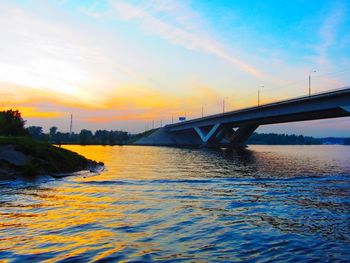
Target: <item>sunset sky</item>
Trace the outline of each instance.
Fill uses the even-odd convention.
[[[261,100],[265,103],[308,94],[308,75],[311,70],[317,70],[312,75],[312,91],[318,92],[350,86],[350,1],[206,1],[202,0],[186,1],[129,1],[59,0],[55,1],[1,0],[0,5],[0,96],[2,109],[15,108],[21,110],[28,125],[41,125],[47,131],[50,126],[58,126],[61,131],[68,131],[70,113],[74,116],[74,131],[79,132],[81,128],[125,130],[131,132],[139,132],[151,127],[152,120],[157,127],[161,121],[165,124],[186,114],[188,118],[200,117],[203,106],[205,115],[222,112],[222,100],[226,102],[226,111],[257,105],[257,89],[262,85]],[[338,119],[268,126],[259,128],[259,132],[281,132],[320,136],[350,136],[350,118]]]

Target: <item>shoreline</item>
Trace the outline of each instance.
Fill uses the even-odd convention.
[[[64,177],[76,172],[87,170],[91,172],[101,170],[104,166],[103,162],[98,162],[87,158],[75,152],[59,147],[50,144],[46,142],[38,141],[32,139],[28,137],[20,137],[0,136],[0,179],[16,179],[17,177],[30,178],[38,176],[48,175],[54,177]]]

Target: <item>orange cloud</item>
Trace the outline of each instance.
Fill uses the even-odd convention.
[[[27,118],[57,118],[62,116],[62,113],[54,111],[50,112],[46,111],[43,111],[35,107],[26,107],[14,105],[12,106],[10,105],[5,108],[3,108],[4,110],[11,109],[15,109],[20,111],[24,119]]]
[[[0,82],[1,103],[5,105],[20,105],[25,106],[32,105],[36,106],[41,103],[49,103],[67,107],[77,108],[84,109],[97,109],[104,108],[101,103],[96,103],[96,101],[84,100],[76,96],[68,95],[55,91],[43,88],[38,88],[20,85],[12,83],[4,82]]]
[[[112,90],[108,90],[100,93],[98,103],[86,100],[82,101],[72,96],[64,95],[54,91],[21,86],[7,83],[0,83],[0,87],[6,87],[2,93],[3,101],[6,107],[10,106],[22,110],[25,117],[50,118],[57,118],[72,113],[79,119],[83,121],[100,123],[114,121],[168,119],[186,114],[188,118],[197,117],[201,116],[201,108],[204,107],[205,115],[220,112],[222,99],[226,96],[218,92],[215,88],[198,82],[191,82],[188,85],[177,90],[169,90],[165,91],[145,86],[128,86],[118,87]],[[227,98],[226,105],[228,110],[232,110],[231,103],[236,108],[240,105],[246,105],[247,99],[232,102]]]

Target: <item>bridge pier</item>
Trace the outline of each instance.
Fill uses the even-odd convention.
[[[245,143],[248,139],[258,127],[260,125],[253,124],[251,125],[244,125],[235,130],[233,134],[228,138],[229,140],[228,144],[235,147],[244,147],[245,145]]]
[[[222,128],[219,127],[222,125],[218,124],[214,124],[211,128],[210,127],[208,132],[205,131],[205,128],[195,127],[194,128],[194,129],[200,138],[202,142],[202,146],[208,146],[214,143],[218,134],[221,130]]]
[[[250,125],[244,125],[234,130],[231,125],[216,124],[210,127],[194,127],[194,129],[200,138],[202,142],[201,147],[206,147],[213,148],[224,147],[230,148],[245,147],[245,143],[247,140],[257,128],[259,125],[252,124]]]

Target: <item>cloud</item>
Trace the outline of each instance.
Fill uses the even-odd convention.
[[[40,14],[41,5],[37,6],[36,11],[26,9],[14,3],[8,3],[0,6],[3,12],[0,12],[0,30],[1,34],[0,49],[0,81],[43,90],[64,94],[68,97],[74,97],[78,101],[84,101],[88,104],[97,104],[103,95],[102,90],[108,89],[117,82],[123,82],[140,78],[128,65],[124,65],[125,58],[132,59],[130,55],[118,45],[119,41],[109,37],[106,33],[91,27],[82,29],[83,22],[69,16],[62,11],[47,7],[43,18]],[[122,52],[121,56],[115,55]]]
[[[323,23],[319,30],[320,44],[316,48],[317,56],[316,61],[319,66],[323,66],[329,64],[328,55],[329,49],[336,43],[338,31],[340,26],[344,20],[346,11],[346,7],[337,3],[333,7],[329,13],[328,17],[325,18]]]
[[[157,10],[153,7],[157,5],[138,6],[123,2],[117,1],[110,1],[111,5],[116,11],[119,18],[123,20],[131,21],[135,21],[148,33],[160,36],[173,44],[181,46],[191,50],[195,50],[205,52],[216,56],[232,64],[240,70],[258,78],[266,78],[267,76],[256,68],[244,62],[225,51],[221,44],[207,36],[203,36],[203,34],[197,30],[193,30],[190,26],[186,26],[187,23],[190,23],[189,19],[186,15],[180,16],[174,14],[179,12],[178,6],[174,7],[174,5],[160,5]],[[166,19],[161,19],[157,17],[157,12],[165,13],[171,21],[166,21]]]
[[[14,108],[11,107],[6,109],[15,109],[20,111],[24,119],[25,118],[42,118],[47,119],[58,118],[64,115],[60,112],[54,111],[43,111],[43,110],[36,107],[29,107],[17,106]]]
[[[162,91],[144,86],[126,86],[110,90],[97,104],[71,96],[53,91],[30,87],[23,86],[15,84],[0,82],[1,97],[3,105],[7,108],[13,108],[25,111],[25,117],[32,118],[57,118],[72,112],[77,114],[81,119],[91,122],[110,122],[116,120],[146,120],[157,119],[163,116],[170,116],[184,111],[195,112],[204,104],[209,106],[214,105],[219,100],[220,96],[214,88],[195,82],[188,84],[187,88],[179,93],[175,93],[167,91]]]
[[[97,104],[92,101],[86,100],[82,98],[52,90],[43,88],[38,88],[15,84],[13,83],[1,82],[0,80],[1,103],[8,107],[21,106],[31,106],[35,107],[40,104],[53,104],[60,105],[65,107],[80,108],[87,108],[96,109],[101,108],[100,104]]]

